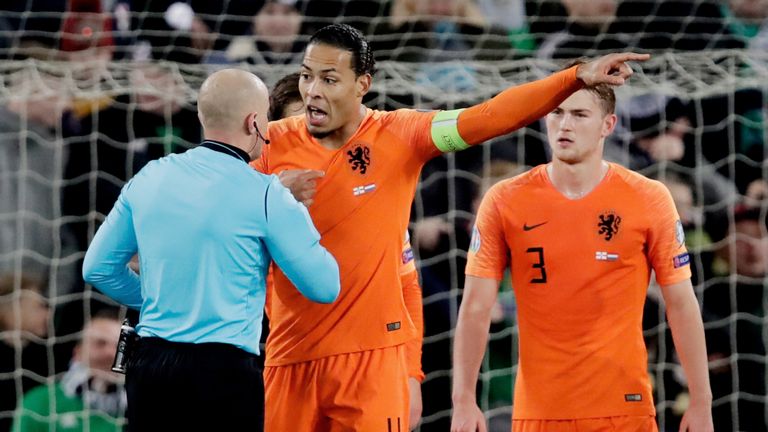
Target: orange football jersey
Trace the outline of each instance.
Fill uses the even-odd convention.
[[[274,271],[274,289],[270,298],[270,334],[267,344],[267,366],[276,366],[317,359],[338,354],[369,350],[402,344],[417,337],[404,302],[400,276],[403,259],[403,234],[407,229],[410,207],[423,164],[440,153],[433,143],[430,133],[431,123],[435,113],[401,110],[390,112],[374,111],[369,109],[359,129],[341,149],[334,150],[323,147],[308,134],[303,117],[293,117],[270,123],[269,135],[274,144],[265,146],[256,168],[265,173],[278,173],[287,169],[315,169],[325,171],[325,176],[318,181],[317,193],[309,212],[321,236],[321,243],[333,254],[340,266],[341,292],[335,304],[320,304],[309,301],[298,293],[279,269]]]
[[[638,416],[655,414],[647,368],[647,354],[642,333],[643,307],[652,269],[661,286],[683,281],[691,276],[681,223],[669,193],[664,185],[611,163],[607,174],[594,190],[581,199],[570,200],[554,188],[543,165],[514,178],[500,182],[488,191],[479,209],[465,273],[473,276],[501,280],[505,269],[510,266],[517,304],[520,339],[519,372],[516,380],[513,418],[518,419],[572,419],[617,416]]]

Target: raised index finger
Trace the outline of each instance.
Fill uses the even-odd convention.
[[[616,61],[622,62],[631,61],[646,61],[650,59],[650,54],[643,54],[631,52],[626,52],[624,53],[618,53],[614,59]]]

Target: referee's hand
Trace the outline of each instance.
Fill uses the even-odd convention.
[[[454,403],[451,425],[451,432],[487,432],[486,420],[483,413],[474,401],[471,402],[467,401],[467,402]]]
[[[634,73],[628,63],[630,61],[645,61],[650,59],[650,54],[626,53],[616,53],[603,56],[578,66],[577,73],[577,77],[588,86],[600,84],[617,85],[623,85],[628,78]]]
[[[289,189],[296,200],[308,207],[314,202],[313,198],[316,193],[317,185],[316,180],[324,176],[324,172],[319,170],[299,169],[292,169],[280,172],[278,176],[283,186]]]

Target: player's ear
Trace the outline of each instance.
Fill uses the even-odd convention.
[[[605,116],[603,121],[602,136],[606,137],[612,134],[616,126],[617,122],[617,118],[616,114],[611,114]]]
[[[359,76],[356,80],[356,96],[361,97],[365,96],[369,92],[372,82],[372,76],[366,73]]]

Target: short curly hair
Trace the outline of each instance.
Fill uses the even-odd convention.
[[[351,54],[351,66],[357,76],[368,74],[373,75],[375,72],[375,62],[372,47],[365,37],[360,31],[349,25],[345,24],[333,24],[322,28],[313,34],[309,41],[309,45],[316,44],[323,44],[349,51]]]

